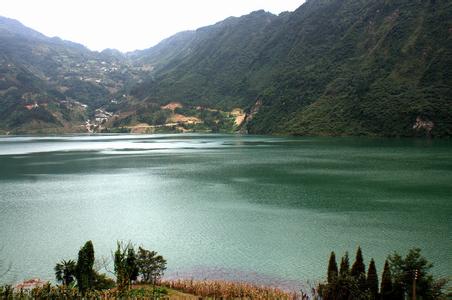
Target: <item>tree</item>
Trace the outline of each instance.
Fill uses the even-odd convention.
[[[139,270],[137,264],[137,259],[133,247],[129,247],[127,251],[126,264],[127,271],[129,282],[130,285],[132,281],[136,281],[139,274]]]
[[[155,287],[157,282],[164,273],[166,269],[166,260],[160,255],[155,251],[150,251],[143,248],[139,246],[137,264],[139,269],[139,273],[140,273],[144,282],[152,283],[153,289],[153,299],[154,295]]]
[[[152,273],[153,281],[154,284],[163,276],[164,272],[166,269],[166,261],[162,256],[158,255],[159,256],[156,256],[154,264],[155,266],[154,272]]]
[[[93,268],[94,262],[94,250],[93,246],[92,241],[88,241],[80,250],[78,254],[78,258],[76,267],[76,271],[75,273],[79,290],[84,295],[86,291],[93,287],[94,277],[94,272]]]
[[[365,276],[365,266],[363,261],[362,252],[360,247],[358,247],[356,255],[355,261],[352,266],[351,271],[351,275],[356,278],[358,278],[362,275],[364,274]]]
[[[370,294],[371,299],[378,299],[378,288],[379,290],[378,283],[378,277],[375,265],[374,259],[372,258],[369,265],[367,277],[367,288]]]
[[[336,277],[333,282],[322,285],[319,286],[319,292],[323,300],[368,300],[369,298],[367,292],[361,290],[356,279],[348,274]]]
[[[125,263],[126,258],[126,254],[122,243],[118,241],[117,244],[117,249],[114,254],[114,270],[116,277],[118,291],[121,293],[128,289],[129,280],[127,275],[126,262]]]
[[[441,287],[435,286],[438,282],[435,283],[432,276],[429,272],[433,265],[424,257],[421,254],[421,250],[417,248],[409,250],[409,251],[405,258],[404,258],[396,252],[388,257],[390,267],[393,279],[393,293],[397,298],[406,293],[410,299],[413,297],[413,292],[416,292],[417,297],[424,299],[435,299],[436,295],[441,292]]]
[[[75,281],[76,271],[76,264],[74,260],[62,260],[61,262],[56,264],[54,268],[55,273],[55,277],[57,281],[62,283],[64,286],[68,286],[73,282]]]
[[[350,270],[349,259],[348,251],[346,251],[344,256],[341,259],[339,274],[339,275],[343,277],[349,274]]]
[[[142,277],[142,281],[155,285],[158,279],[163,275],[166,268],[166,260],[160,255],[155,251],[150,251],[143,248],[139,246],[138,253],[138,257],[137,262],[139,273]]]
[[[329,283],[333,283],[337,277],[338,273],[338,269],[336,260],[335,255],[335,251],[331,252],[328,267],[327,278],[327,282]]]
[[[352,266],[351,271],[351,276],[355,278],[358,282],[359,287],[363,292],[366,288],[366,281],[365,266],[363,261],[362,252],[360,247],[358,247],[356,255],[355,261]]]
[[[365,299],[398,300],[411,299],[415,298],[425,300],[441,300],[450,298],[450,291],[448,295],[444,290],[448,283],[448,279],[442,279],[434,280],[429,271],[432,266],[420,253],[420,249],[411,249],[405,257],[400,256],[397,252],[389,256],[385,263],[381,282],[380,297],[378,291],[378,277],[374,259],[371,259],[366,279],[365,269],[360,248],[358,248],[355,261],[353,265],[350,273],[347,272],[348,258],[347,254],[342,258],[340,275],[337,277],[337,268],[334,251],[331,254],[328,269],[328,278],[327,283],[319,284],[319,293],[324,300],[350,300]],[[413,296],[415,291],[416,297]]]
[[[392,300],[393,285],[392,284],[392,277],[389,265],[388,260],[385,260],[384,268],[382,276],[380,291],[381,296],[381,300]]]
[[[134,246],[130,243],[124,244],[118,241],[117,244],[117,249],[114,254],[114,269],[117,280],[118,291],[122,292],[127,290],[133,281],[137,279],[139,268],[138,270],[137,259],[135,253]]]

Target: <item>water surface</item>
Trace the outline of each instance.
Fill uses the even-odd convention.
[[[239,279],[261,282],[274,281],[281,285],[324,278],[330,251],[334,250],[339,257],[348,249],[353,257],[357,246],[361,245],[366,263],[374,257],[380,274],[386,255],[396,250],[402,253],[413,247],[420,247],[425,255],[435,264],[434,272],[438,275],[451,275],[452,265],[452,141],[407,140],[356,138],[292,138],[194,134],[188,135],[142,135],[27,137],[0,137],[0,231],[3,263],[13,263],[9,280],[16,281],[33,277],[53,280],[53,266],[61,259],[76,258],[78,250],[86,240],[93,240],[97,257],[110,255],[117,240],[131,241],[157,251],[168,259],[168,276]]]

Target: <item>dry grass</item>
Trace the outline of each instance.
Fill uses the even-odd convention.
[[[219,281],[165,280],[159,283],[159,286],[167,289],[162,293],[157,292],[153,293],[152,285],[146,284],[133,285],[128,291],[121,293],[115,288],[109,290],[97,291],[90,291],[85,295],[84,299],[108,300],[115,299],[126,299],[143,300],[148,299],[171,300],[181,300],[220,299],[224,300],[229,299],[269,299],[292,300],[307,300],[311,298],[299,293],[284,291],[278,288],[259,286],[251,284],[239,282]],[[2,287],[0,287],[0,298],[13,300],[16,299],[24,300],[31,299],[82,299],[76,288],[66,288],[62,286],[53,286],[47,284],[43,286],[25,290]]]
[[[199,280],[184,280],[180,279],[178,280],[165,280],[160,283],[163,286],[186,293],[195,295],[202,298],[221,299],[285,299],[289,300],[302,299],[306,299],[301,294],[293,292],[287,292],[277,288],[259,286],[251,284],[239,282]]]

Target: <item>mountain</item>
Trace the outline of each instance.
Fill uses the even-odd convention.
[[[96,109],[107,103],[130,82],[136,80],[145,74],[129,64],[124,55],[119,52],[106,50],[101,53],[91,51],[82,45],[56,38],[49,38],[11,19],[0,17],[0,128],[17,132],[62,131],[85,131],[85,127],[80,127],[93,113]]]
[[[310,0],[293,12],[275,16],[261,11],[239,18],[233,18],[196,31],[179,55],[155,72],[152,77],[133,89],[131,94],[144,101],[168,101],[176,99],[185,103],[198,103],[228,109],[237,106],[249,110],[259,100],[260,110],[246,126],[251,133],[286,133],[312,135],[364,135],[409,136],[429,134],[448,137],[451,133],[452,90],[452,59],[452,3],[448,1],[426,1]]]
[[[77,124],[90,117],[100,121],[104,128],[134,130],[134,125],[146,130],[161,128],[175,130],[240,131],[261,134],[412,136],[452,136],[452,2],[443,0],[308,0],[295,11],[275,15],[261,10],[241,17],[231,17],[214,25],[179,33],[148,49],[123,54],[110,49],[94,53],[80,45],[44,36],[10,19],[0,18],[0,79],[1,127],[8,131],[23,127],[17,120],[31,120],[27,117],[11,118],[18,113],[39,112],[29,108],[44,99],[58,105],[46,116],[57,120],[43,120],[56,128]],[[66,102],[86,104],[91,109],[72,109],[65,119],[60,117]]]
[[[212,26],[201,28],[183,38],[183,47],[173,47],[169,42],[159,46],[169,46],[164,49],[158,49],[162,52],[167,52],[167,48],[178,49],[177,53],[172,53],[172,59],[168,60],[155,71],[150,78],[132,90],[132,95],[140,99],[147,98],[151,101],[159,101],[164,102],[176,99],[186,104],[212,106],[228,109],[245,104],[252,104],[260,91],[253,90],[247,79],[253,72],[253,65],[259,54],[261,45],[265,42],[267,27],[278,17],[263,11],[258,11],[239,18],[229,18]]]

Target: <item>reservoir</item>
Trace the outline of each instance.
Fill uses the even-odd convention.
[[[242,280],[291,286],[297,282],[317,281],[325,278],[329,255],[333,250],[339,258],[348,250],[353,263],[356,247],[361,246],[366,266],[372,257],[376,260],[377,272],[381,274],[386,256],[396,251],[404,255],[410,249],[417,246],[434,265],[433,272],[437,277],[451,275],[452,263],[452,141],[407,139],[274,137],[229,135],[181,134],[177,135],[110,135],[78,136],[0,137],[0,206],[1,268],[11,264],[11,270],[2,281],[15,282],[35,277],[54,281],[53,266],[62,259],[76,259],[79,248],[88,240],[93,240],[96,258],[110,258],[118,240],[131,242],[159,252],[168,260],[167,277],[178,277]]]

